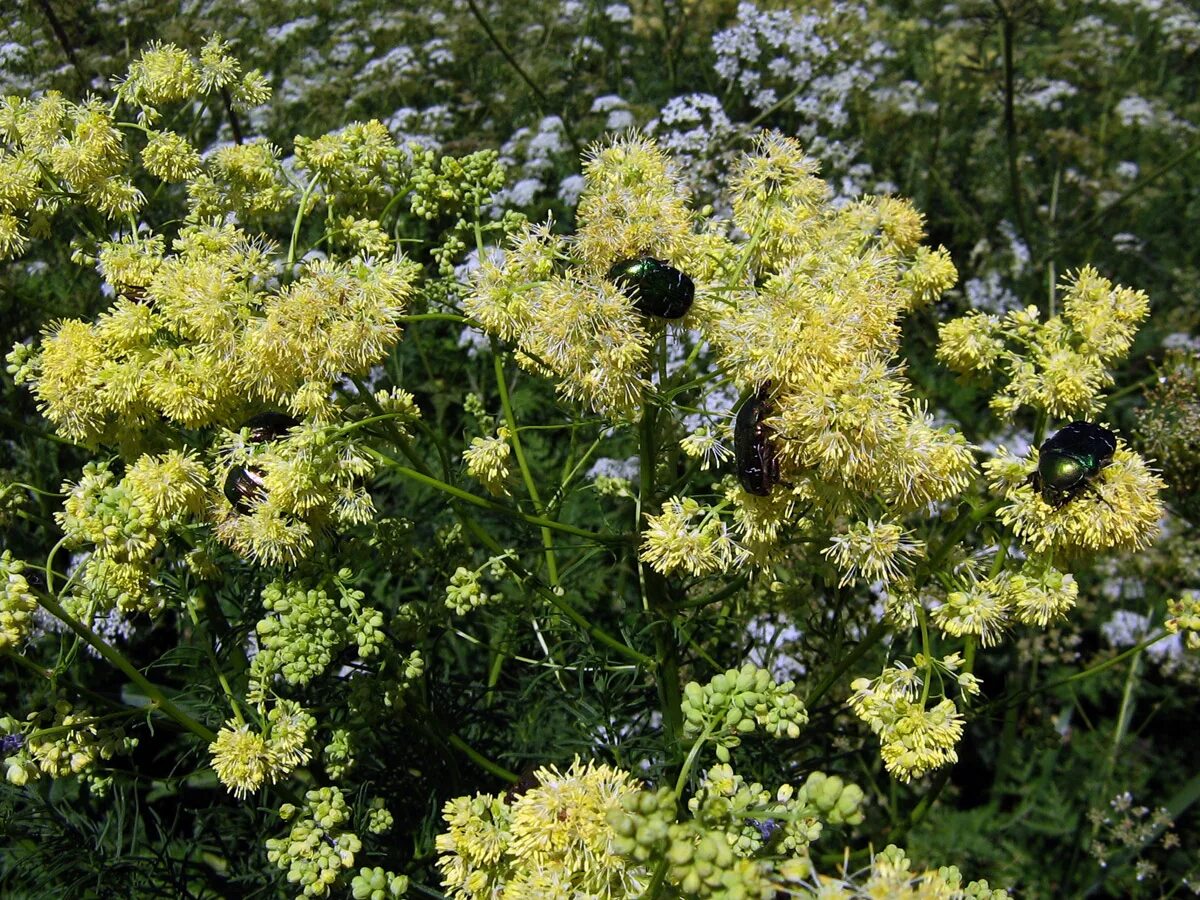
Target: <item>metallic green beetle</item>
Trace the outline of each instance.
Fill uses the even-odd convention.
[[[1104,467],[1110,464],[1117,445],[1115,434],[1107,428],[1087,422],[1077,421],[1065,426],[1040,446],[1038,469],[1030,477],[1030,481],[1046,503],[1056,508],[1061,508],[1081,493]]]
[[[606,274],[634,304],[635,308],[642,314],[668,319],[677,319],[683,317],[691,307],[694,297],[694,283],[687,275],[663,261],[647,256],[617,261]]]

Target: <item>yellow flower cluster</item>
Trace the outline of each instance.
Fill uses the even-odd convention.
[[[263,103],[270,95],[265,77],[255,69],[242,75],[240,63],[229,52],[229,45],[218,35],[213,35],[205,42],[197,58],[173,44],[153,43],[130,64],[127,76],[117,84],[117,99],[139,108],[146,121],[154,121],[161,115],[156,107],[226,90],[232,103],[241,108]]]
[[[173,450],[159,455],[142,454],[119,481],[106,464],[87,463],[78,483],[62,485],[67,496],[62,511],[55,514],[69,546],[95,548],[80,571],[81,600],[87,607],[85,619],[94,613],[119,608],[122,612],[158,613],[163,607],[162,597],[151,586],[160,562],[158,552],[171,528],[202,510],[207,500],[208,470],[193,454]]]
[[[957,761],[956,745],[963,735],[963,719],[952,700],[945,698],[931,708],[927,707],[922,689],[925,677],[920,668],[889,666],[875,679],[858,678],[850,685],[854,692],[848,702],[852,710],[880,737],[882,757],[888,772],[901,781],[908,782],[944,765]],[[957,660],[942,661],[948,670],[957,666]],[[974,681],[967,690],[974,691],[977,687]]]
[[[332,440],[328,430],[312,421],[291,429],[286,439],[255,443],[244,439],[244,432],[228,433],[220,449],[218,470],[227,483],[247,478],[253,497],[247,501],[249,509],[232,505],[226,497],[215,496],[210,510],[217,538],[239,553],[267,565],[296,562],[312,550],[317,534],[333,525],[352,525],[370,521],[374,514],[373,500],[361,483],[374,469],[356,442],[344,436]]]
[[[175,254],[155,255],[162,242],[138,237],[126,239],[140,245],[136,265],[121,265],[127,257],[117,247],[104,258],[112,282],[138,290],[142,303],[123,297],[93,324],[64,319],[49,329],[39,355],[27,363],[35,394],[46,415],[64,436],[82,442],[129,441],[161,416],[188,428],[226,421],[256,405],[286,403],[299,414],[328,418],[331,387],[343,373],[364,374],[399,338],[398,318],[417,277],[415,267],[403,259],[370,264],[361,259],[314,263],[287,287],[265,287],[274,267],[271,244],[230,225],[187,225],[174,241]]]
[[[506,426],[501,426],[494,437],[475,437],[463,455],[463,459],[469,474],[482,483],[491,494],[500,495],[508,492],[505,483],[509,473],[512,448],[509,442],[509,432]]]
[[[844,532],[834,536],[831,545],[821,551],[844,573],[839,584],[844,586],[859,577],[872,581],[889,582],[900,576],[900,566],[923,553],[923,542],[912,538],[897,523],[867,521],[854,523]]]
[[[695,499],[673,497],[662,504],[661,515],[647,515],[647,522],[641,554],[641,559],[663,575],[684,570],[692,575],[702,575],[727,570],[745,558],[745,551],[734,541],[727,523],[714,510],[704,508]]]
[[[991,406],[1000,416],[1009,416],[1024,404],[1045,412],[1051,417],[1078,418],[1100,411],[1099,393],[1114,382],[1108,366],[1127,353],[1138,325],[1148,315],[1149,303],[1145,293],[1114,285],[1089,266],[1066,278],[1062,313],[1042,322],[1036,306],[1014,311],[1002,317],[975,312],[939,325],[938,359],[962,373],[985,374],[996,370],[1008,381],[991,399]]]
[[[98,720],[90,710],[76,706],[64,699],[57,699],[52,708],[28,714],[25,741],[19,752],[5,759],[7,781],[20,786],[45,774],[53,778],[62,778],[90,771],[98,761],[111,759],[116,753],[130,750],[137,742],[125,737],[123,728],[98,726]]]
[[[231,719],[220,730],[209,748],[213,769],[226,788],[240,799],[256,791],[265,783],[274,784],[310,759],[311,753],[307,746],[308,739],[316,724],[315,718],[294,701],[281,700],[268,712],[266,729],[260,733],[248,724]]]
[[[88,100],[81,104],[70,103],[57,91],[49,91],[34,101],[11,96],[0,99],[0,260],[23,253],[31,236],[48,237],[54,216],[66,202],[76,202],[111,218],[123,218],[139,210],[145,198],[127,177],[129,158],[110,109],[98,100]]]
[[[895,508],[913,509],[962,491],[975,470],[969,446],[961,434],[934,426],[923,406],[907,397],[909,387],[896,363],[901,316],[952,286],[957,275],[944,250],[920,249],[921,217],[906,200],[869,197],[841,207],[828,205],[826,185],[814,175],[815,167],[793,140],[770,134],[761,138],[756,152],[741,159],[732,177],[735,225],[751,236],[747,246],[729,246],[721,298],[704,324],[705,334],[736,383],[747,388],[769,383],[771,414],[765,422],[778,437],[774,443],[783,481],[803,487],[811,497],[835,490],[843,494],[876,494]]]
[[[998,517],[1035,553],[1073,553],[1114,549],[1135,550],[1148,546],[1157,534],[1164,510],[1159,494],[1165,488],[1161,478],[1151,471],[1142,457],[1119,440],[1111,463],[1100,469],[1084,490],[1068,502],[1059,506],[1049,505],[1033,487],[1029,477],[1037,470],[1037,450],[1032,450],[1029,459],[1021,459],[1000,446],[995,456],[984,464],[992,489],[1010,502],[998,511]]]
[[[946,633],[956,636],[972,635],[978,637],[982,646],[992,646],[998,643],[1004,631],[1012,621],[1043,627],[1062,619],[1075,604],[1079,588],[1073,577],[1048,566],[1029,562],[1018,575],[1005,571],[994,577],[974,582],[962,589],[949,592],[944,602],[932,612],[933,622]]]
[[[194,175],[187,185],[190,220],[200,222],[234,213],[246,217],[261,218],[264,214],[281,211],[295,193],[288,183],[279,160],[281,150],[263,139],[220,147],[207,158],[203,172]],[[185,151],[172,163],[180,173],[188,167],[190,157]],[[179,172],[168,170],[173,175]]]
[[[915,869],[903,850],[892,844],[874,856],[864,871],[833,876],[812,875],[795,888],[792,895],[807,900],[921,900],[1008,900],[1009,894],[1004,890],[991,888],[987,881],[972,881],[964,884],[963,876],[956,866],[947,866],[923,870]]]
[[[637,792],[639,785],[627,772],[589,762],[585,765],[577,759],[564,772],[553,766],[541,767],[534,774],[536,785],[523,793],[505,798],[488,795],[455,798],[446,803],[443,814],[448,829],[436,838],[444,889],[456,900],[535,900],[550,897],[587,897],[610,900],[639,896],[649,881],[649,873],[641,867],[627,867],[624,859],[612,852],[613,830],[608,821],[609,812],[620,809],[622,799]]]
[[[53,219],[62,208],[77,203],[110,219],[125,219],[140,210],[146,199],[129,177],[130,155],[115,116],[121,104],[135,107],[147,141],[141,155],[146,172],[171,183],[196,178],[190,186],[194,210],[213,214],[254,208],[254,204],[239,204],[240,194],[229,200],[236,188],[244,191],[246,177],[264,172],[263,145],[253,143],[218,151],[211,164],[213,175],[205,174],[197,150],[177,132],[147,128],[163,116],[158,107],[225,91],[233,105],[242,108],[264,102],[270,94],[265,80],[257,71],[242,75],[225,42],[213,35],[195,58],[172,44],[154,44],[131,63],[126,77],[117,84],[115,104],[92,98],[76,105],[52,90],[35,99],[0,97],[0,260],[24,252],[30,237],[48,237]],[[272,158],[270,203],[261,189],[250,196],[261,209],[276,209],[286,193],[277,160]]]

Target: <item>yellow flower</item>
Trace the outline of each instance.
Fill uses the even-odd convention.
[[[200,153],[182,136],[172,131],[151,131],[148,135],[147,145],[142,151],[142,161],[147,172],[167,182],[182,182],[197,175],[201,169]]]
[[[272,752],[268,748],[262,735],[251,730],[248,724],[235,724],[235,720],[230,720],[218,733],[217,737],[209,746],[213,769],[223,784],[239,799],[244,799],[247,794],[258,790],[271,774],[275,763]]]
[[[502,896],[506,898],[579,897],[615,900],[641,895],[650,877],[643,867],[634,867],[613,851],[614,830],[609,823],[609,814],[621,809],[621,799],[635,795],[641,786],[628,772],[589,762],[584,766],[577,758],[565,772],[552,765],[538,769],[533,775],[535,786],[507,800],[490,795],[457,798],[447,802],[442,813],[448,828],[435,839],[444,886],[456,900]]]
[[[700,575],[727,570],[743,558],[744,552],[734,541],[727,526],[713,510],[705,510],[695,499],[674,497],[663,503],[661,516],[647,515],[647,523],[640,558],[661,574],[669,574],[681,570],[693,575]]]
[[[935,624],[944,631],[954,636],[975,635],[979,637],[981,645],[985,647],[993,646],[998,642],[1009,621],[1010,609],[1008,597],[989,580],[973,584],[964,590],[950,592],[943,604],[933,611],[932,618]]]
[[[512,450],[508,441],[509,433],[507,427],[501,426],[496,436],[487,438],[479,437],[473,438],[470,446],[464,453],[463,457],[469,474],[481,482],[492,495],[506,494],[505,482],[509,473],[509,460]]]
[[[853,523],[845,532],[834,536],[830,546],[820,552],[844,572],[839,584],[843,586],[861,576],[869,581],[880,580],[887,582],[900,576],[902,566],[923,553],[923,543],[910,537],[899,524],[887,522],[866,521]]]

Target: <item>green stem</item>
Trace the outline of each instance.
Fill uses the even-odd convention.
[[[679,651],[675,640],[672,610],[667,580],[664,576],[639,560],[638,564],[641,569],[644,608],[656,617],[653,625],[657,662],[657,683],[665,733],[672,749],[679,740],[682,730],[682,698],[678,666]],[[657,461],[656,428],[657,410],[652,397],[652,388],[647,388],[643,395],[643,407],[640,428],[640,452],[639,529],[643,528],[644,509],[653,507],[656,492],[655,479]]]
[[[684,761],[676,780],[674,791],[676,798],[681,796],[689,774],[702,747],[711,735],[712,724],[708,724],[699,736],[690,749]]]
[[[503,358],[497,343],[492,340],[492,354],[496,380],[504,416],[510,434],[509,438],[528,493],[538,515],[542,516],[545,510],[527,461],[519,435],[516,419],[506,381],[503,364]],[[558,569],[551,530],[543,525],[541,532],[547,567],[548,578],[552,587],[557,586],[559,582]]]
[[[513,54],[496,33],[475,0],[467,0],[469,10],[494,46],[501,54],[509,65],[534,94],[543,110],[548,111],[554,108],[548,97],[524,69]],[[577,154],[581,148],[569,124],[569,116],[563,113],[560,117],[565,135]]]
[[[638,664],[648,668],[654,668],[655,660],[622,642],[591,622],[554,591],[542,584],[529,572],[512,559],[492,536],[471,517],[464,512],[458,511],[460,521],[486,547],[497,555],[515,577],[530,584],[536,592],[597,642],[605,645]]]
[[[471,747],[458,735],[451,733],[447,738],[448,743],[486,771],[507,782],[512,783],[521,780],[519,775],[488,759]]]
[[[1133,712],[1133,699],[1141,657],[1141,651],[1132,657],[1123,690],[1122,700],[1106,765],[1105,775],[1102,783],[1106,788],[1110,781],[1117,762],[1117,758],[1128,728]]]
[[[805,703],[811,710],[819,699],[833,686],[840,677],[864,656],[890,632],[890,626],[884,621],[877,622],[851,652],[841,659],[832,671],[813,690],[806,699]]]
[[[37,598],[41,606],[64,623],[74,632],[97,651],[104,659],[124,673],[164,714],[207,743],[212,743],[217,738],[215,733],[183,711],[164,695],[162,690],[143,676],[117,649],[103,640],[88,627],[70,616],[54,598],[42,595]]]
[[[245,725],[245,720],[242,715],[239,704],[214,652],[211,639],[205,627],[201,624],[195,606],[190,597],[186,604],[190,619],[199,633],[205,653],[228,701],[234,716],[239,725]]]
[[[926,661],[922,691],[921,702],[922,710],[926,706],[933,674],[932,650],[927,621],[927,617],[924,607],[918,602],[916,608],[922,643],[922,653]]]
[[[629,539],[624,535],[604,535],[542,517],[528,514],[507,505],[476,495],[404,465],[392,457],[367,446],[366,451],[398,474],[480,508],[504,514],[543,528],[547,528],[606,545],[624,543]]]
[[[287,262],[288,268],[294,263],[299,234],[308,199],[320,181],[320,175],[316,174],[309,182],[302,193],[294,222],[288,251]]]

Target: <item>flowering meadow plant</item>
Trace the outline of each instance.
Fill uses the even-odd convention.
[[[1200,640],[1192,508],[1177,499],[1196,471],[1195,358],[1178,350],[1138,431],[1128,429],[1128,361],[1152,315],[1149,295],[1057,247],[1037,292],[1006,309],[965,307],[955,236],[932,241],[924,212],[886,184],[871,192],[819,158],[868,101],[929,115],[878,87],[899,51],[874,38],[890,13],[860,4],[819,4],[809,17],[743,5],[712,39],[718,72],[760,117],[689,143],[678,127],[711,101],[668,104],[644,131],[622,98],[603,94],[592,106],[610,132],[580,146],[580,121],[547,114],[496,150],[426,138],[372,116],[287,139],[256,133],[283,100],[216,35],[194,49],[157,41],[134,53],[122,75],[87,92],[29,91],[0,100],[0,257],[33,284],[55,259],[79,296],[68,313],[42,314],[7,354],[12,427],[0,491],[3,816],[7,850],[0,878],[18,896],[287,896],[535,898],[1154,896],[1200,880],[1188,850],[1200,785],[1188,754],[1153,746],[1195,701]],[[674,10],[610,4],[593,34],[620,51],[641,31],[663,32],[672,68],[693,64],[672,36]],[[423,61],[353,45],[340,62],[435,81],[456,57],[432,35]],[[546,105],[482,6],[466,8]],[[574,151],[552,213],[537,199]],[[549,31],[572,31],[582,11],[564,8]],[[1064,102],[1071,92],[1047,83],[1038,103]]]

